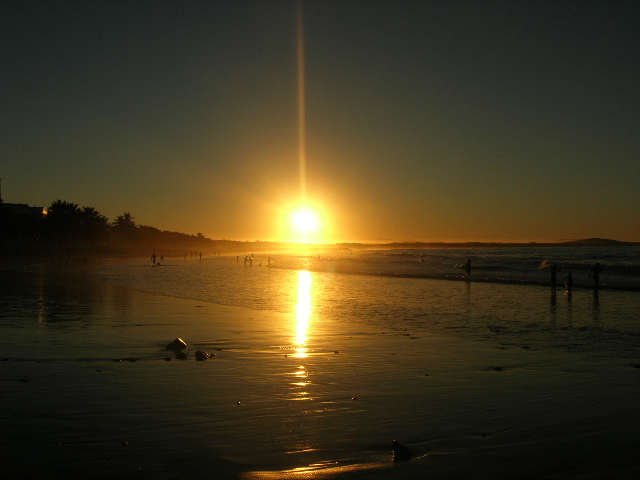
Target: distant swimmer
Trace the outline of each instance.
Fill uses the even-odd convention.
[[[572,275],[570,272],[564,279],[567,293],[570,294],[571,294],[573,281],[572,279]]]
[[[589,271],[589,278],[592,278],[594,282],[594,289],[598,289],[599,287],[599,276],[602,269],[599,264],[600,263],[596,263],[594,267]]]
[[[470,276],[471,272],[471,261],[469,258],[465,266],[465,268],[466,276]]]

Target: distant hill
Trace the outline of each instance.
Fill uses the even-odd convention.
[[[396,242],[375,244],[353,243],[340,243],[336,245],[341,248],[350,248],[355,249],[362,248],[366,249],[373,248],[379,249],[383,248],[400,249],[448,248],[513,248],[560,247],[616,246],[640,246],[640,242],[625,242],[609,239],[593,238],[558,242],[529,242],[525,243],[511,242],[456,242],[452,243],[442,242]]]
[[[611,239],[593,238],[584,239],[578,240],[573,241],[563,242],[563,244],[570,245],[595,246],[619,246],[640,245],[640,243],[636,242],[624,242],[616,240]]]

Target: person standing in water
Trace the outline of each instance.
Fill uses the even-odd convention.
[[[551,289],[552,293],[556,293],[557,277],[557,272],[558,270],[556,265],[552,265],[551,270]]]
[[[154,253],[152,253],[151,258],[152,264],[155,265],[156,265],[156,254]]]
[[[471,272],[471,261],[469,258],[465,266],[465,268],[466,276],[470,276]]]
[[[572,283],[573,285],[572,275],[570,272],[564,279],[567,293],[570,295],[572,291]]]
[[[600,263],[596,263],[594,267],[589,271],[589,278],[592,278],[594,282],[594,289],[598,290],[599,286],[599,276],[602,269],[599,264]]]

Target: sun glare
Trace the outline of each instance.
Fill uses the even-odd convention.
[[[319,226],[319,220],[317,215],[312,210],[308,209],[300,209],[295,211],[292,215],[291,219],[293,227],[296,232],[300,234],[306,234],[313,233],[317,231]]]
[[[331,232],[330,224],[325,205],[307,202],[292,203],[288,205],[283,205],[279,212],[279,239],[285,242],[310,244],[314,244],[330,242]]]

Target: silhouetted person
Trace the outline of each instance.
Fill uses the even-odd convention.
[[[570,272],[564,279],[567,293],[570,294],[571,294],[572,290],[572,283],[573,285],[572,275]]]
[[[557,278],[557,272],[558,270],[556,265],[551,266],[551,289],[554,294],[556,292]]]
[[[589,271],[589,277],[593,279],[594,283],[594,289],[598,289],[599,287],[599,276],[602,269],[599,264],[600,263],[596,263],[594,267]]]
[[[164,260],[164,255],[161,255],[160,258],[161,262],[165,261]]]
[[[202,252],[200,252],[199,255],[199,259],[201,262],[202,258]]]
[[[471,261],[469,258],[465,266],[465,268],[466,276],[470,276],[471,272]]]
[[[154,265],[156,264],[156,257],[155,253],[152,253],[151,258],[153,266]]]

